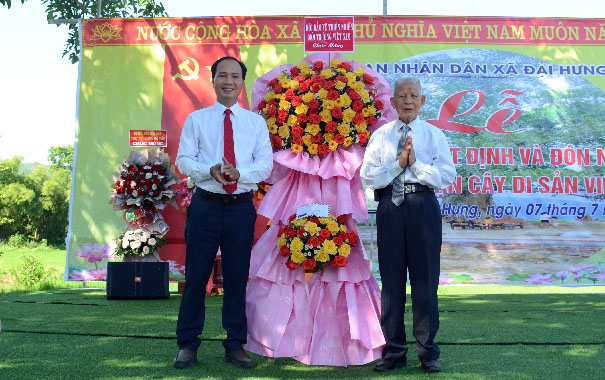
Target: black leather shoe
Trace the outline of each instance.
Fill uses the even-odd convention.
[[[189,349],[181,349],[178,354],[174,360],[173,365],[174,368],[181,368],[179,369],[189,368],[193,367],[196,362],[197,364],[197,352]]]
[[[421,369],[426,372],[431,373],[437,372],[441,372],[442,370],[440,363],[435,359],[432,360],[419,358],[420,364]]]
[[[225,354],[225,361],[239,368],[253,368],[257,365],[255,363],[242,348],[237,350],[231,351]]]
[[[382,372],[386,372],[391,371],[399,367],[405,367],[407,364],[407,358],[404,356],[400,358],[383,358],[374,368],[375,371]]]

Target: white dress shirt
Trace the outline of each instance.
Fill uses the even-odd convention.
[[[407,135],[412,138],[416,159],[413,165],[406,167],[404,176],[406,183],[419,183],[435,189],[444,189],[455,181],[456,172],[446,138],[442,131],[430,124],[417,118],[409,124],[410,130]],[[361,169],[361,176],[366,186],[375,189],[380,189],[389,185],[403,170],[398,164],[397,145],[404,130],[404,124],[401,120],[397,119],[381,127],[372,134],[367,147]]]
[[[187,118],[182,129],[176,163],[181,173],[189,177],[195,185],[209,192],[226,194],[222,184],[216,181],[210,174],[210,168],[218,163],[223,163],[222,158],[224,154],[224,113],[226,107],[217,102],[212,106],[194,111]],[[248,192],[257,189],[257,183],[263,181],[270,175],[273,165],[272,148],[270,142],[268,130],[265,120],[259,115],[241,108],[237,103],[229,108],[232,112],[230,117],[232,122],[236,167],[240,174],[237,184],[236,194]]]

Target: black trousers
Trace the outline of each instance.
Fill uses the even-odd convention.
[[[413,334],[416,340],[416,348],[418,356],[425,359],[438,359],[441,350],[434,341],[439,325],[437,290],[439,281],[440,267],[440,255],[442,239],[442,225],[440,209],[434,192],[421,192],[406,194],[404,202],[398,207],[391,202],[391,186],[381,190],[377,214],[377,238],[379,267],[382,281],[381,324],[386,342],[382,357],[399,358],[406,355],[408,349],[404,322],[405,302],[406,270],[409,271],[412,301],[413,325]]]
[[[249,271],[251,250],[253,242],[256,213],[252,201],[230,204],[223,204],[194,195],[187,212],[187,222],[185,230],[186,248],[186,281],[182,297],[176,331],[178,348],[196,350],[202,342],[198,337],[202,332],[204,326],[206,285],[209,279],[219,247],[221,248],[224,298],[222,312],[222,323],[228,337],[222,342],[227,353],[241,348],[247,342],[247,323],[245,311],[245,294]]]

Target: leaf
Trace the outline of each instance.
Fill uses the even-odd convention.
[[[524,279],[529,277],[529,275],[525,274],[520,274],[522,275],[516,274],[515,274],[506,278],[507,281],[523,281]]]

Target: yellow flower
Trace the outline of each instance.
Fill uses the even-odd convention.
[[[332,121],[332,116],[330,110],[323,109],[319,114],[321,117],[323,122],[326,123]]]
[[[319,220],[322,225],[326,225],[331,219],[330,218],[320,217]]]
[[[283,125],[279,127],[278,132],[279,137],[280,137],[283,139],[288,138],[286,137],[290,136],[290,130],[289,126],[285,125]]]
[[[335,140],[331,139],[333,140],[329,141],[329,149],[332,151],[336,150],[338,148],[338,144]]]
[[[268,102],[269,101],[273,99],[275,95],[275,93],[271,91],[272,92],[268,92],[265,96],[264,100]]]
[[[354,71],[357,76],[361,77],[365,72],[365,70],[361,67],[359,67]]]
[[[290,83],[290,87],[294,90],[297,90],[299,87],[299,82],[295,80],[292,80],[288,83]]]
[[[324,78],[329,79],[333,77],[334,76],[334,72],[330,69],[323,69],[320,73]]]
[[[292,143],[291,149],[293,153],[297,154],[302,152],[303,151],[303,147],[301,145],[293,144]]]
[[[350,131],[350,127],[349,124],[339,124],[338,129],[338,130],[341,134],[345,136],[349,135]]]
[[[347,232],[347,228],[346,225],[342,224],[340,227],[340,230],[343,232]]]
[[[349,80],[353,79],[353,81],[356,77],[356,75],[354,73],[347,71],[344,76]]]
[[[314,259],[319,262],[323,262],[324,263],[329,261],[330,257],[323,249],[320,249],[319,253],[314,256]]]
[[[348,94],[343,94],[339,97],[343,98],[344,102],[344,107],[349,107],[351,105],[352,101]]]
[[[295,262],[296,264],[301,265],[304,260],[305,260],[305,256],[300,252],[296,251],[298,252],[292,252],[291,257],[291,261]]]
[[[316,223],[310,221],[306,223],[304,227],[306,231],[313,235],[317,234],[319,231],[320,230]]]
[[[363,82],[357,81],[357,83],[356,81],[352,87],[362,95],[361,92],[361,91],[365,89],[365,84]]]
[[[308,146],[308,150],[309,154],[313,155],[317,154],[318,144],[312,144]]]
[[[291,106],[291,103],[288,101],[284,99],[282,99],[279,104],[279,108],[282,109],[289,110]]]
[[[299,228],[305,225],[308,220],[306,218],[302,218],[300,219],[296,219],[292,221],[293,226],[297,228]]]
[[[277,78],[280,83],[280,84],[284,81],[288,79],[289,75],[287,73],[281,72],[283,73],[278,74]]]
[[[367,124],[365,120],[362,123],[358,124],[355,125],[355,130],[359,133],[365,132],[367,129]]]
[[[356,114],[357,113],[350,108],[346,108],[343,112],[343,121],[348,122],[346,123],[351,123]]]
[[[304,247],[304,243],[303,242],[300,238],[296,237],[294,237],[290,243],[290,247],[289,247],[292,252],[301,252]]]
[[[314,98],[314,93],[310,92],[306,92],[306,93],[302,95],[302,99],[306,104]]]
[[[368,103],[370,100],[369,92],[367,90],[364,90],[360,91],[361,100],[365,103]]]
[[[345,101],[343,97],[342,96],[335,100],[335,105],[342,108],[345,107]]]
[[[308,67],[307,63],[303,61],[304,62],[300,62],[297,66],[298,68],[302,70],[303,69],[307,68]]]
[[[307,123],[307,125],[305,129],[305,132],[310,133],[310,134],[315,136],[320,130],[320,126],[317,124],[311,124]]]
[[[328,99],[327,99],[323,101],[323,109],[331,110],[333,109],[335,105],[335,101]]]
[[[327,90],[322,88],[318,91],[318,95],[321,100],[325,100],[327,98],[328,92]]]
[[[302,138],[303,139],[303,143],[308,147],[312,144],[311,139],[309,134],[304,134]]]
[[[330,67],[337,68],[341,63],[342,65],[342,60],[336,59],[334,59],[330,61]]]
[[[324,240],[324,241],[322,244],[322,250],[326,253],[330,255],[334,255],[337,251],[337,247],[333,240]]]
[[[367,107],[369,114],[370,115],[375,115],[377,111],[377,109],[372,105],[371,105]]]
[[[298,119],[296,115],[291,115],[293,114],[289,115],[287,120],[289,124],[293,126],[298,125]]]
[[[347,83],[349,87],[353,88],[356,83],[358,83],[355,77],[353,78],[348,78],[348,82]]]
[[[289,89],[290,87],[290,81],[287,77],[285,80],[281,81],[280,80],[280,85],[285,89]]]
[[[280,247],[285,245],[286,243],[286,239],[284,234],[283,234],[281,235],[280,235],[277,242],[277,246]]]
[[[276,124],[273,124],[268,126],[269,132],[270,133],[273,135],[277,134],[278,130],[278,128]]]
[[[340,255],[347,258],[350,253],[351,248],[349,244],[343,243],[338,249],[339,256]]]
[[[352,143],[352,139],[350,136],[345,138],[343,144],[345,147],[349,147]]]
[[[306,77],[308,77],[314,74],[314,71],[308,68],[303,68],[305,69],[301,69],[301,74]]]
[[[323,136],[325,141],[328,142],[329,142],[334,138],[334,134],[332,133],[325,133]]]
[[[268,126],[275,125],[276,125],[276,118],[274,117],[272,117],[266,120]]]
[[[332,233],[330,234],[335,235],[339,233],[340,231],[339,225],[338,224],[336,220],[330,220],[326,225],[326,229],[327,229]]]
[[[362,112],[363,116],[367,118],[370,114],[370,110],[366,107],[365,106],[362,110]]]
[[[297,114],[306,114],[308,110],[308,108],[305,104],[301,104],[297,106],[296,105],[295,112]]]
[[[342,91],[346,86],[346,83],[340,81],[336,81],[335,86],[335,88]]]
[[[337,68],[336,71],[341,74],[343,74],[347,72],[344,68]]]

